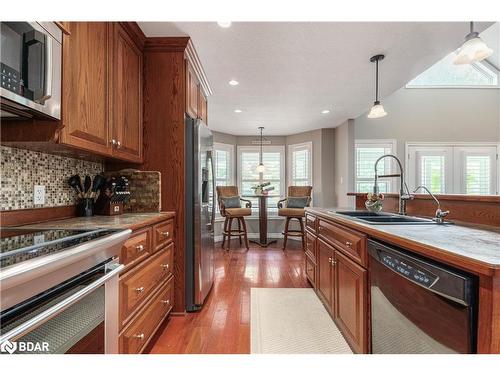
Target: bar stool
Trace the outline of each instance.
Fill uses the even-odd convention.
[[[227,250],[230,250],[230,242],[232,236],[239,238],[240,246],[242,243],[242,237],[244,238],[246,250],[249,249],[246,224],[244,217],[251,215],[251,201],[243,198],[239,197],[238,188],[237,186],[218,186],[216,187],[218,198],[218,202],[221,215],[225,218],[223,232],[222,231],[223,237],[222,246],[223,250],[227,238]],[[226,203],[230,197],[234,201],[238,203],[233,206],[226,207]],[[238,224],[238,229],[232,229],[233,220],[236,219]],[[241,201],[245,202],[245,207],[241,207]]]
[[[305,217],[305,207],[309,206],[311,200],[312,186],[288,186],[288,194],[287,198],[283,199],[278,202],[278,215],[286,218],[285,227],[284,231],[281,233],[284,235],[283,250],[285,250],[288,238],[289,237],[301,237],[302,241],[302,248],[305,249],[305,238],[303,218]],[[299,222],[300,230],[290,230],[289,226],[291,219],[295,219]],[[285,201],[286,203],[286,207],[282,206]],[[297,198],[295,199],[289,199],[291,198]]]

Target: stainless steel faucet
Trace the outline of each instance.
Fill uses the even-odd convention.
[[[434,195],[426,186],[422,185],[421,185],[414,189],[413,193],[415,193],[420,189],[424,189],[435,201],[437,205],[437,209],[435,213],[435,217],[433,219],[435,222],[440,224],[444,223],[444,219],[449,213],[449,211],[442,211],[440,206],[440,202],[439,201]]]
[[[413,199],[413,195],[411,195],[404,179],[404,173],[402,165],[399,159],[395,155],[387,154],[380,157],[376,160],[374,168],[375,170],[375,176],[374,187],[373,191],[375,195],[379,193],[378,182],[378,178],[400,177],[399,205],[399,215],[406,215],[406,201]],[[394,174],[378,175],[377,168],[379,161],[388,157],[395,159],[399,167],[400,173],[398,174]],[[406,188],[406,193],[404,192]]]

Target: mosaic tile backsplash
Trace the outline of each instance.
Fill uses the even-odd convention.
[[[71,175],[78,174],[83,178],[88,173],[92,178],[95,174],[102,173],[104,167],[102,163],[87,161],[26,150],[0,146],[0,182],[1,186],[0,201],[0,211],[70,205],[76,203],[76,193],[67,185],[67,180]],[[33,192],[35,185],[45,185],[45,205],[34,205]]]

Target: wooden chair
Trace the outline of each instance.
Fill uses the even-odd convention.
[[[244,237],[245,245],[247,250],[249,249],[246,224],[244,217],[251,215],[251,201],[246,199],[240,198],[240,201],[245,202],[245,207],[237,208],[225,208],[222,198],[225,198],[239,196],[238,190],[238,186],[217,186],[216,189],[218,197],[218,202],[221,215],[225,218],[223,232],[222,248],[224,248],[226,237],[228,238],[227,245],[227,250],[230,249],[231,236],[237,236],[241,246],[242,242],[242,237]],[[238,229],[232,229],[233,219],[237,219],[238,225]]]
[[[285,250],[287,242],[289,236],[302,238],[302,247],[305,248],[305,238],[303,218],[305,217],[305,208],[292,208],[284,207],[283,203],[287,201],[288,197],[307,197],[306,208],[310,205],[311,200],[312,186],[289,186],[287,198],[283,199],[278,202],[278,215],[286,218],[285,228],[282,234],[284,235],[283,250]],[[300,226],[300,230],[289,230],[289,224],[292,219],[298,220]]]

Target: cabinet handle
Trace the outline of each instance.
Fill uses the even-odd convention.
[[[136,246],[136,251],[139,252],[145,251],[144,250],[144,245],[141,244],[141,245]]]
[[[161,300],[162,303],[166,305],[169,305],[170,304],[170,300],[168,299],[166,300]]]
[[[333,260],[330,256],[328,259],[329,264],[330,262],[331,264]]]
[[[138,339],[140,340],[144,340],[145,337],[144,333],[139,334],[133,335],[133,337]]]
[[[165,231],[167,232],[160,232],[163,236],[168,238],[170,234],[169,231]]]
[[[346,241],[345,244],[347,247],[351,247],[352,246],[352,242],[348,241]]]
[[[120,149],[121,147],[121,142],[119,141],[116,142],[117,149]]]
[[[115,139],[111,139],[110,142],[114,147],[117,143],[117,141]]]
[[[143,287],[138,287],[140,288],[136,288],[135,290],[137,293],[141,293],[144,292],[145,288]]]
[[[169,264],[161,264],[161,267],[164,269],[169,269]]]

